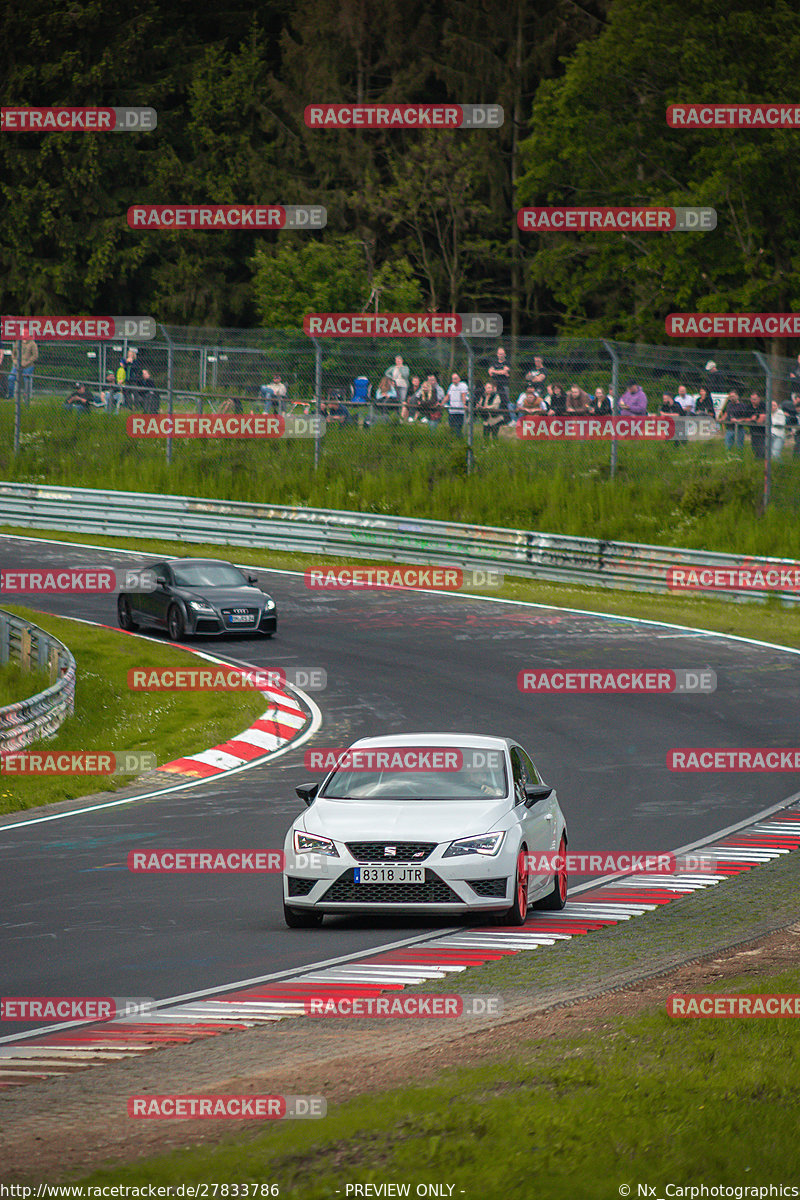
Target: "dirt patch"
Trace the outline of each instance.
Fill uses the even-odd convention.
[[[502,1019],[481,1023],[403,1022],[329,1021],[291,1020],[167,1050],[5,1092],[0,1099],[3,1181],[53,1180],[79,1176],[98,1167],[134,1161],[190,1145],[211,1145],[262,1127],[256,1122],[133,1121],[125,1115],[130,1095],[160,1093],[287,1093],[324,1095],[330,1105],[363,1093],[389,1090],[415,1081],[436,1080],[444,1070],[504,1059],[511,1045],[602,1029],[609,1019],[663,1007],[670,992],[704,991],[726,977],[771,975],[797,966],[800,959],[800,924],[796,923],[749,943],[707,954],[701,959],[589,999],[538,1002],[519,993],[508,995]]]

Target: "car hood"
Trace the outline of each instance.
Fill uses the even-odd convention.
[[[198,599],[203,598],[218,606],[237,606],[244,607],[262,605],[268,597],[260,589],[253,587],[225,588],[205,588],[201,587],[193,588],[178,587],[174,589],[187,599]]]
[[[317,800],[304,816],[305,832],[321,834],[339,841],[362,840],[405,840],[443,842],[493,831],[512,807],[510,799],[465,801],[415,801],[404,804],[393,801],[376,802],[362,801],[336,801],[323,798]]]

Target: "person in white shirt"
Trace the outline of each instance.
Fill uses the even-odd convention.
[[[771,401],[771,424],[770,455],[773,460],[780,459],[785,441],[787,417],[785,413],[776,400]]]
[[[683,410],[684,414],[693,414],[695,411],[696,395],[689,394],[685,385],[680,383],[674,396],[674,400],[680,405]]]
[[[466,408],[466,403],[468,392],[468,385],[462,381],[460,375],[454,372],[451,377],[452,381],[447,391],[445,403],[448,413],[448,421],[451,429],[460,436],[462,432]]]

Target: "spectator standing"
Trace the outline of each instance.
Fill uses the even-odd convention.
[[[437,428],[441,422],[445,392],[438,383],[434,373],[430,373],[426,378],[420,389],[418,404],[419,417],[422,422],[429,423],[432,428]]]
[[[495,385],[501,398],[501,409],[508,410],[510,398],[510,367],[507,361],[506,352],[501,345],[497,350],[495,360],[489,365],[488,372],[491,380]]]
[[[483,433],[484,439],[497,439],[500,426],[505,421],[501,408],[501,397],[494,383],[491,380],[485,383],[483,393],[476,407],[477,412],[483,422]]]
[[[447,390],[445,403],[448,413],[448,422],[451,430],[459,436],[462,434],[468,394],[468,385],[462,381],[458,373],[454,372],[451,377],[452,382]]]
[[[701,384],[696,398],[694,404],[694,411],[695,415],[706,415],[712,417],[717,415],[712,397],[709,389],[706,384]]]
[[[780,459],[785,441],[787,420],[786,413],[774,399],[771,403],[771,432],[770,453],[773,460]]]
[[[389,377],[385,375],[381,379],[376,390],[374,398],[374,405],[376,416],[385,421],[390,418],[392,411],[395,407],[396,395],[396,391]]]
[[[588,415],[591,407],[591,399],[588,393],[576,385],[571,386],[567,395],[567,412],[576,415]]]
[[[567,392],[562,383],[557,382],[552,385],[552,389],[548,384],[549,402],[550,411],[555,415],[563,415],[567,413],[568,401]]]
[[[630,382],[619,400],[619,413],[629,415],[643,415],[647,413],[648,399],[642,388],[635,382]]]
[[[264,402],[264,412],[267,414],[269,405],[273,414],[280,413],[287,396],[287,389],[281,378],[280,373],[274,372],[271,383],[267,385],[261,385],[260,390],[260,395]]]
[[[680,383],[673,399],[681,406],[683,414],[690,415],[695,412],[695,406],[697,397],[689,394],[685,385]]]
[[[543,360],[540,356],[534,356],[534,367],[527,372],[525,376],[526,383],[532,384],[540,393],[545,384],[546,378],[546,369],[544,365]]]
[[[138,361],[138,351],[132,347],[128,351],[126,358],[126,376],[125,401],[127,407],[134,409],[138,407],[141,384],[143,379],[141,366]]]
[[[408,394],[410,373],[409,368],[405,363],[401,355],[397,355],[394,360],[394,364],[384,373],[389,378],[394,386],[398,403],[401,409],[405,403]]]
[[[414,375],[411,379],[409,387],[409,393],[401,406],[400,416],[402,420],[413,421],[416,417],[417,407],[421,385],[420,377]]]
[[[743,449],[745,440],[745,428],[743,423],[750,420],[752,413],[752,406],[741,399],[736,391],[730,391],[726,396],[717,413],[717,421],[723,425],[726,449]]]
[[[766,450],[766,404],[757,391],[753,391],[750,396],[749,413],[743,420],[743,424],[747,423],[750,427],[751,446],[754,456],[759,459],[764,459]]]
[[[612,403],[605,389],[601,387],[595,389],[593,400],[590,405],[590,415],[597,416],[612,416]]]
[[[142,368],[142,380],[140,394],[140,399],[142,411],[149,414],[154,414],[159,412],[160,406],[160,399],[152,376],[147,368]]]
[[[21,364],[17,363],[17,355],[18,345],[16,341],[12,343],[11,356],[11,370],[8,381],[8,397],[14,398],[19,365],[21,365],[21,391],[29,403],[32,394],[33,388],[34,365],[38,359],[38,347],[36,342],[33,338],[29,338],[27,328],[22,328],[21,333]]]

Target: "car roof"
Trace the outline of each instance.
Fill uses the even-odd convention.
[[[490,749],[505,749],[513,743],[513,739],[503,737],[460,733],[439,733],[422,732],[361,738],[351,744],[350,749],[363,748],[406,746],[423,747],[470,747]]]
[[[177,557],[163,560],[170,566],[205,565],[223,565],[227,567],[236,566],[226,560],[218,560],[202,558],[191,558]]]

